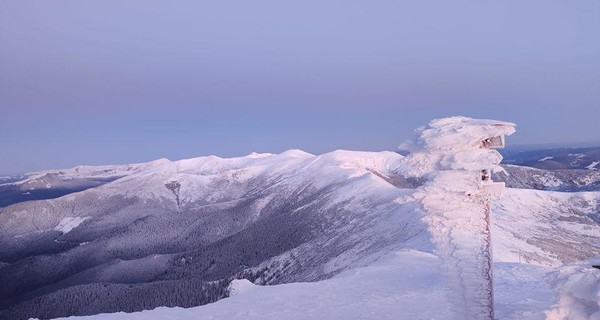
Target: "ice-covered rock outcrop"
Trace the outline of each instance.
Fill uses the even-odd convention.
[[[430,121],[428,126],[420,128],[416,131],[416,138],[400,147],[411,152],[407,159],[412,174],[426,178],[426,183],[415,192],[415,197],[420,200],[426,214],[424,219],[427,224],[437,253],[443,260],[448,283],[452,291],[449,300],[457,319],[493,319],[493,299],[491,241],[489,209],[489,196],[493,192],[487,191],[486,187],[499,187],[492,183],[488,170],[496,169],[503,157],[494,148],[503,146],[505,136],[515,132],[515,124],[490,120],[479,120],[463,117],[452,117]]]

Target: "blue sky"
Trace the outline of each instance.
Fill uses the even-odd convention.
[[[518,123],[518,131],[508,143],[556,143],[600,141],[600,2],[596,1],[313,1],[51,1],[3,0],[0,4],[0,174],[87,164],[139,162],[165,157],[174,159],[206,155],[234,156],[257,152],[277,152],[296,147],[316,154],[334,149],[392,150],[411,135],[413,130],[433,118],[454,115],[501,119]]]

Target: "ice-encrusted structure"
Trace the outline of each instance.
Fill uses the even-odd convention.
[[[417,129],[415,139],[400,147],[411,151],[410,157],[414,173],[425,177],[427,182],[416,191],[415,195],[421,202],[426,214],[424,219],[428,226],[437,253],[443,260],[448,283],[452,291],[448,298],[457,319],[493,319],[493,296],[490,220],[489,213],[490,207],[489,200],[493,192],[487,187],[499,187],[491,182],[488,170],[495,170],[503,157],[496,151],[490,148],[491,139],[497,139],[499,146],[503,145],[503,136],[515,133],[515,124],[490,120],[479,120],[463,117],[451,117],[431,121],[428,126]]]

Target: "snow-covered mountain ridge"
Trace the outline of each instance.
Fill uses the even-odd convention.
[[[279,155],[254,153],[244,157],[225,159],[214,156],[196,158],[173,161],[166,159],[160,159],[146,163],[106,166],[80,166],[70,169],[41,171],[29,173],[22,176],[8,177],[0,181],[0,207],[4,207],[15,203],[34,200],[50,199],[100,186],[109,182],[143,172],[147,173],[170,172],[186,173],[207,175],[226,168],[232,169],[236,167],[242,168],[244,163],[259,158],[286,158]],[[567,170],[549,170],[517,165],[507,164],[503,166],[506,172],[495,174],[495,180],[507,182],[507,186],[514,188],[572,192],[581,191],[600,191],[600,171],[571,169]],[[301,155],[304,151],[290,150],[280,155],[297,153]],[[413,185],[419,181],[412,181]]]
[[[245,278],[259,285],[323,280],[311,288],[358,288],[339,280],[349,276],[358,282],[360,270],[377,277],[372,271],[384,269],[404,276],[382,277],[382,282],[401,281],[403,277],[438,276],[430,292],[432,299],[442,304],[432,310],[432,318],[446,319],[451,309],[442,302],[449,287],[436,266],[421,268],[422,274],[413,270],[417,264],[440,264],[422,205],[422,188],[444,157],[428,158],[424,155],[403,156],[394,152],[337,151],[315,156],[296,149],[278,154],[252,154],[245,157],[226,159],[211,156],[178,161],[160,160],[144,164],[59,171],[60,181],[98,177],[113,179],[94,187],[53,199],[15,203],[0,209],[0,281],[6,285],[0,289],[0,314],[4,318],[52,317],[150,309],[160,306],[195,306],[218,300],[228,295],[227,287],[234,278]],[[599,192],[568,192],[510,189],[493,207],[494,252],[497,265],[501,266],[499,290],[514,290],[515,284],[509,280],[525,270],[536,270],[521,276],[531,283],[542,280],[544,273],[565,263],[573,263],[600,255]],[[529,305],[510,307],[510,294],[499,294],[502,317],[509,319],[539,319],[554,301],[549,286],[523,294],[542,294],[544,301],[531,296]],[[410,305],[407,286],[384,287],[380,297],[390,317]],[[258,294],[272,289],[257,288],[240,296]],[[210,315],[211,306],[199,308],[198,315]],[[226,310],[238,298],[219,302]],[[28,178],[37,181],[50,173],[41,173]],[[368,297],[357,295],[366,299],[363,307],[374,305]],[[388,293],[397,298],[385,300]]]
[[[371,153],[339,151],[319,156],[293,150],[277,155],[259,155],[230,159],[208,157],[153,165],[97,187],[49,200],[20,202],[0,209],[0,260],[3,264],[0,279],[7,284],[0,291],[6,316],[17,318],[35,315],[53,316],[124,310],[131,311],[161,305],[193,306],[223,297],[225,285],[214,282],[240,274],[255,278],[261,283],[276,283],[302,280],[309,281],[326,278],[353,265],[360,265],[375,258],[381,250],[390,250],[408,239],[423,240],[418,213],[394,203],[395,199],[410,193],[410,189],[396,188],[406,182],[392,170],[401,156],[394,152]],[[106,301],[110,295],[127,296],[134,290],[142,291],[139,301],[128,301],[124,298],[115,304]],[[166,286],[187,293],[185,298],[158,295],[155,291]],[[80,302],[91,292],[106,297],[84,305]],[[73,221],[81,222],[67,231],[58,227]],[[69,309],[46,303],[60,298]],[[407,211],[392,223],[388,220],[400,211]],[[174,181],[180,186],[171,190],[165,186]],[[198,291],[196,295],[187,295],[188,290]],[[107,289],[97,283],[109,283]]]

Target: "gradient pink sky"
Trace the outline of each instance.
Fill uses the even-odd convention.
[[[456,115],[499,119],[518,123],[518,131],[508,143],[558,143],[600,140],[600,2],[596,1],[316,1],[61,1],[4,0],[0,2],[0,173],[5,174],[39,169],[69,167],[80,164],[102,164],[146,161],[164,157],[174,159],[212,154],[230,156],[259,152],[278,152],[295,147],[317,154],[334,149],[393,150],[418,127],[437,117]]]

